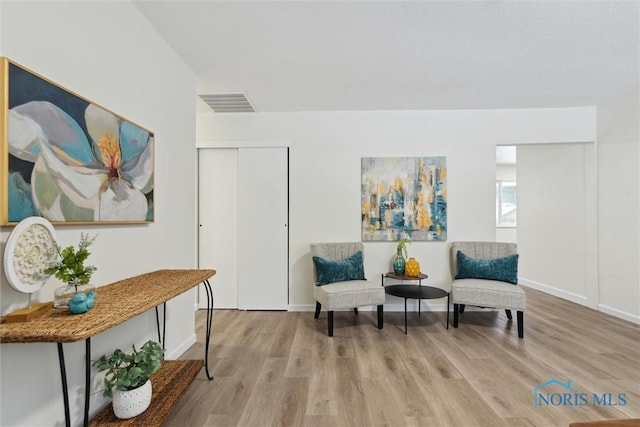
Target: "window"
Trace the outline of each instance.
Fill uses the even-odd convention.
[[[517,208],[516,197],[517,191],[516,182],[512,181],[498,181],[496,184],[496,227],[517,227],[516,217]]]

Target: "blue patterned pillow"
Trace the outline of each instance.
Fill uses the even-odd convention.
[[[312,257],[316,268],[318,280],[316,284],[318,286],[336,282],[354,280],[366,280],[364,274],[363,259],[362,252],[359,251],[350,257],[342,260],[329,260],[314,256]]]
[[[517,254],[501,258],[486,260],[473,258],[466,255],[462,252],[458,250],[457,257],[458,272],[454,279],[465,279],[469,278],[502,281],[514,284],[518,284],[518,272],[517,274],[519,254]]]

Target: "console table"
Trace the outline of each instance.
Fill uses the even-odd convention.
[[[85,389],[84,426],[88,425],[91,358],[91,337],[155,308],[159,339],[164,346],[165,315],[163,319],[163,333],[160,339],[160,325],[158,315],[158,306],[162,304],[166,314],[166,302],[200,284],[204,285],[207,297],[206,337],[204,362],[207,378],[212,379],[208,367],[208,352],[213,312],[213,293],[208,279],[215,275],[215,270],[158,270],[96,288],[97,294],[95,306],[85,314],[73,315],[67,310],[50,308],[46,314],[29,322],[0,324],[0,343],[57,343],[62,384],[66,426],[70,427],[71,423],[63,344],[85,340]],[[203,366],[201,361],[165,361],[156,375],[165,379],[161,380],[169,386],[177,378],[189,378],[185,390]],[[176,404],[178,399],[166,401],[158,399],[151,405]],[[154,395],[163,392],[154,385]],[[146,411],[158,411],[150,408]]]

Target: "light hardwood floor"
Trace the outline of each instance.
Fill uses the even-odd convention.
[[[375,312],[337,312],[335,316],[335,337],[327,337],[325,312],[316,320],[311,312],[274,312],[219,310],[214,312],[210,353],[210,371],[216,378],[209,382],[202,371],[167,422],[167,426],[567,426],[572,422],[618,418],[640,418],[640,326],[527,288],[524,339],[518,339],[515,320],[507,321],[504,311],[465,311],[458,329],[445,329],[445,312],[409,313],[409,331],[405,336],[403,313],[386,312],[384,330],[376,329]],[[589,406],[534,406],[534,388],[552,379],[566,383],[569,379],[577,393],[587,393]],[[204,312],[196,314],[198,342],[184,354],[183,358],[203,358]],[[592,405],[592,393],[612,393],[614,403],[619,393],[625,393],[626,406]],[[563,394],[566,390],[556,384],[541,391]]]

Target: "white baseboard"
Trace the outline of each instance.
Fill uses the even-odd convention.
[[[196,343],[196,334],[194,333],[179,345],[175,350],[170,353],[165,354],[165,360],[175,360],[179,358],[182,354],[194,344]]]
[[[315,309],[315,304],[311,305],[311,304],[292,305],[290,305],[292,304],[288,305],[287,311],[298,312],[310,311],[314,311]]]
[[[422,304],[421,311],[447,311],[446,303],[430,303],[425,300],[422,300]],[[404,312],[404,302],[400,303],[384,303],[384,312]],[[288,311],[298,311],[303,312],[315,310],[315,304],[311,305],[288,305]],[[410,299],[407,303],[407,312],[418,312],[417,300]],[[359,311],[375,311],[377,310],[376,306],[365,306],[359,307]],[[349,311],[352,309],[344,309],[336,311]]]
[[[600,304],[598,306],[598,310],[615,317],[635,323],[640,325],[640,316],[639,316],[624,312],[620,310],[616,309]]]
[[[439,302],[438,303],[430,302],[427,300],[421,300],[421,312],[435,311],[439,311],[446,312],[447,308],[446,302],[443,303]],[[390,312],[404,312],[404,302],[398,302],[396,303],[389,303],[385,304],[384,310]],[[418,312],[418,301],[410,298],[407,302],[407,312]]]
[[[638,324],[640,324],[640,316],[629,313],[604,305],[600,304],[595,308],[588,304],[587,297],[573,293],[565,291],[561,289],[526,279],[519,278],[519,284],[530,288],[538,290],[551,295],[556,296],[589,308],[595,309],[609,315],[625,320]]]
[[[586,296],[581,295],[570,292],[537,282],[533,281],[527,279],[519,278],[518,283],[523,286],[538,290],[548,294],[562,298],[581,305],[589,307],[588,302]]]
[[[519,285],[525,286],[578,304],[586,307],[590,307],[587,303],[587,297],[537,282],[526,279],[520,278]],[[638,324],[640,324],[640,316],[632,314],[600,304],[597,308],[597,310],[612,316]],[[446,311],[446,303],[433,303],[426,300],[422,300],[421,311]],[[404,312],[404,302],[397,303],[386,303],[384,308],[385,312]],[[315,311],[315,304],[303,304],[301,305],[288,305],[288,311]],[[418,312],[417,300],[408,300],[407,307],[407,312]],[[360,307],[360,311],[376,311],[376,306]],[[465,311],[484,310],[480,308],[468,306]],[[450,311],[454,310],[451,306]],[[346,309],[340,311],[349,311]]]

